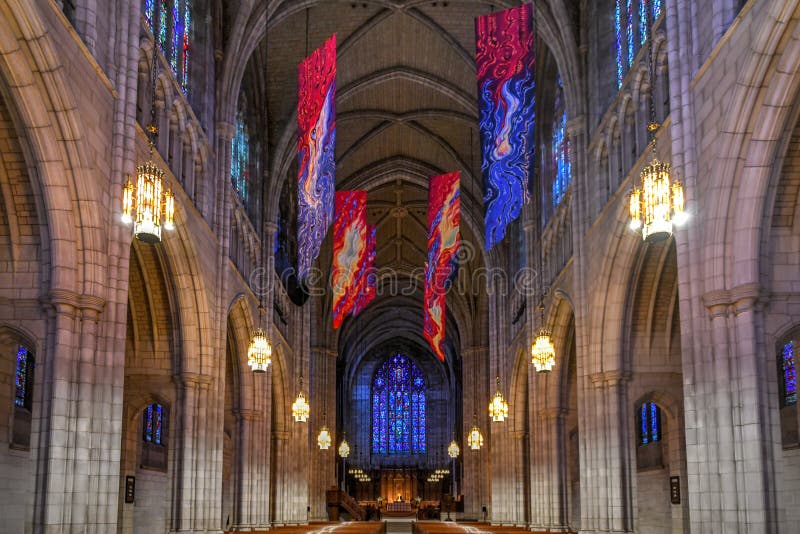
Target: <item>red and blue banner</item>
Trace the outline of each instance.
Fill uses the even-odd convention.
[[[489,250],[505,236],[507,226],[519,217],[522,208],[529,200],[529,174],[534,154],[534,70],[535,58],[532,5],[527,4],[476,19],[476,59],[485,211],[486,249]]]
[[[309,271],[320,252],[321,245],[332,221],[334,208],[336,115],[335,103],[336,83],[336,36],[335,34],[300,64],[298,75],[298,105],[297,109],[298,131],[298,276],[300,280],[305,280]]]
[[[359,280],[357,284],[359,288],[359,294],[357,298],[351,316],[355,317],[369,305],[376,295],[376,275],[374,266],[376,255],[376,227],[373,225],[367,225],[367,250],[364,263],[359,275]]]
[[[366,217],[366,191],[341,191],[335,193],[335,209],[332,278],[333,300],[333,326],[338,329],[347,315],[352,313],[360,294],[360,276],[368,257],[368,241]]]
[[[424,335],[439,360],[444,361],[445,357],[444,346],[446,314],[446,291],[457,270],[457,255],[460,243],[460,198],[459,171],[434,177],[430,180],[428,206],[428,260],[426,264],[424,302]]]

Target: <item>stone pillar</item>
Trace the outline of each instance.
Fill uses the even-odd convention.
[[[693,532],[715,532],[721,524],[727,532],[738,533],[776,532],[780,523],[776,493],[776,460],[781,453],[780,433],[772,381],[775,374],[774,359],[764,356],[760,338],[762,315],[759,303],[761,289],[755,284],[746,284],[733,289],[708,292],[702,298],[708,313],[707,336],[704,342],[706,349],[694,359],[684,358],[684,388],[686,412],[686,450],[690,524]]]
[[[310,444],[311,456],[309,491],[310,520],[327,520],[326,496],[325,492],[332,486],[336,486],[337,436],[335,435],[336,423],[336,366],[337,352],[322,348],[313,348],[312,353],[311,372],[309,378],[311,382],[311,404],[315,411],[315,416],[311,420]],[[332,440],[330,448],[326,450],[319,449],[317,442],[317,437],[323,425],[327,426],[330,432]]]
[[[465,503],[464,518],[482,519],[482,506],[489,506],[488,478],[489,458],[489,421],[487,415],[488,399],[486,393],[486,378],[488,363],[488,347],[472,347],[462,350],[462,388],[463,392],[462,415],[464,433],[463,442],[463,466],[462,489]],[[484,447],[479,450],[470,450],[467,440],[470,430],[477,423],[485,440]]]
[[[581,532],[633,532],[631,468],[628,428],[626,424],[627,386],[631,374],[620,371],[610,371],[592,374],[586,394],[588,411],[581,415],[581,420],[586,423],[580,428],[581,452]]]
[[[206,449],[211,440],[207,423],[213,400],[209,395],[213,381],[209,376],[185,372],[178,376],[180,383],[178,404],[179,410],[174,419],[178,422],[178,442],[175,448],[174,480],[173,493],[174,508],[172,532],[221,532],[218,519],[220,504],[215,491],[208,491],[216,468],[210,453]]]
[[[564,429],[564,411],[560,409],[544,408],[537,411],[532,431],[535,438],[531,440],[531,461],[534,480],[532,490],[535,508],[532,519],[532,528],[554,532],[569,532],[567,524],[566,504],[566,463]],[[544,380],[538,381],[544,385]]]
[[[107,452],[118,448],[121,437],[121,426],[108,423],[121,420],[111,401],[114,387],[113,363],[106,360],[99,349],[98,326],[105,303],[101,298],[59,290],[52,290],[45,304],[47,315],[47,341],[38,357],[37,372],[43,376],[36,378],[35,402],[40,403],[39,416],[32,421],[31,455],[37,459],[36,496],[34,507],[34,530],[98,533],[117,528],[117,478],[119,470],[119,455]]]

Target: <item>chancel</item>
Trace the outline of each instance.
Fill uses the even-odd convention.
[[[796,359],[800,333],[800,0],[0,0],[0,534],[229,534],[516,534],[521,532],[591,534],[795,534],[800,523],[800,443]]]

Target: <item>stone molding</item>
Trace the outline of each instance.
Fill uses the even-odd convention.
[[[612,370],[610,371],[606,371],[594,373],[589,375],[590,382],[598,387],[602,387],[604,385],[617,385],[623,382],[631,381],[632,373],[626,370]]]
[[[729,290],[713,290],[705,293],[702,297],[703,303],[712,319],[720,317],[727,316],[731,313],[736,315],[759,308],[766,296],[763,291],[760,285],[756,283],[750,283],[741,285]]]

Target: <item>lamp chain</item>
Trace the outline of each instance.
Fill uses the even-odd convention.
[[[648,33],[647,41],[648,45],[648,68],[650,76],[650,90],[649,107],[650,121],[648,127],[648,134],[654,155],[656,151],[656,132],[659,126],[656,118],[655,101],[655,63],[653,55],[653,42],[654,36],[653,25],[654,21],[651,18],[652,7],[648,5],[645,15],[645,21]]]
[[[163,7],[159,1],[154,11],[153,32],[153,49],[151,67],[151,96],[150,123],[146,126],[150,147],[151,156],[158,136],[158,128],[156,124],[156,87],[158,71],[157,67],[159,58],[158,55],[158,36],[161,30],[160,26],[161,22],[161,11]]]

